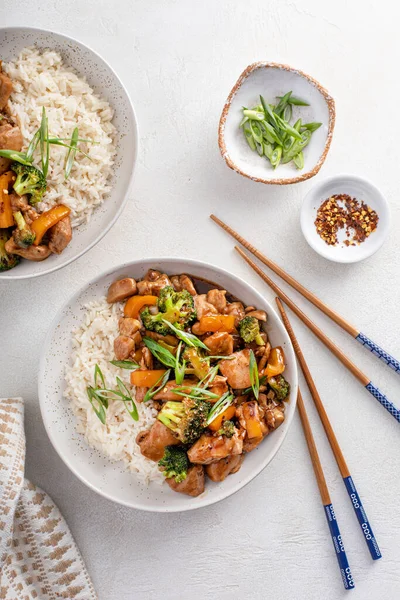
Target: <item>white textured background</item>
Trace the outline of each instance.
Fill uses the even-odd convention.
[[[101,600],[222,599],[337,600],[345,597],[298,416],[274,462],[243,491],[217,505],[185,515],[151,515],[120,507],[94,494],[69,472],[50,445],[40,417],[36,387],[38,361],[47,326],[66,297],[99,272],[128,259],[154,255],[188,256],[208,260],[238,273],[272,299],[271,294],[233,251],[233,242],[207,218],[213,210],[394,355],[400,356],[399,325],[399,152],[398,101],[400,94],[398,71],[400,9],[391,1],[249,0],[243,1],[125,0],[48,0],[44,2],[1,0],[0,25],[29,25],[53,29],[76,37],[96,50],[113,66],[130,92],[137,112],[141,141],[135,184],[125,213],[109,234],[89,254],[58,273],[30,282],[16,282],[0,286],[0,326],[1,338],[0,395],[23,395],[26,400],[27,475],[54,498],[67,520],[85,558]],[[336,99],[337,123],[330,154],[317,179],[343,171],[368,176],[387,196],[392,208],[392,235],[378,254],[360,265],[330,264],[313,252],[302,238],[299,225],[300,202],[314,181],[284,188],[257,185],[231,172],[220,157],[216,141],[218,119],[227,94],[244,67],[255,60],[282,61],[305,70],[321,82]],[[372,563],[308,393],[305,397],[355,580],[354,600],[397,600],[400,596],[399,425],[293,317],[294,324],[380,544],[384,559]],[[399,406],[400,379],[290,290],[298,302]]]

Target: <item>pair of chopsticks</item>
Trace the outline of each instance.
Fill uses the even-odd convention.
[[[373,383],[368,376],[363,373],[321,329],[303,312],[297,306],[258,266],[241,248],[235,245],[235,248],[243,258],[253,269],[291,309],[303,322],[342,363],[362,384],[368,391],[396,420],[400,423],[400,411]],[[235,231],[212,214],[211,219],[213,220],[260,260],[269,267],[285,281],[300,293],[335,322],[359,341],[364,340],[363,345],[381,359],[400,375],[400,363],[373,342],[315,296],[281,268],[269,259],[250,244]]]
[[[331,424],[308,367],[281,300],[277,298],[276,300],[284,323],[290,337],[302,370],[336,460],[346,488],[372,558],[375,560],[380,558],[381,554],[370,524],[346,462]],[[338,561],[343,583],[346,589],[352,589],[354,584],[339,529],[321,464],[304,404],[299,389],[298,398],[298,408],[321,497]],[[359,377],[359,373],[367,379],[359,370],[323,333],[263,272],[240,248],[236,247],[240,254],[250,265],[294,311],[344,364],[354,374]],[[221,221],[212,215],[211,218],[253,252],[262,255],[235,232]],[[286,280],[286,276],[290,278],[284,271],[277,267],[283,273],[282,277]],[[360,380],[366,385],[364,379]],[[331,309],[327,309],[332,313]]]

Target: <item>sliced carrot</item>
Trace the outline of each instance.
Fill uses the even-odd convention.
[[[151,387],[157,383],[160,378],[165,374],[166,370],[137,370],[132,372],[130,377],[132,385],[135,385],[141,387]]]
[[[125,317],[137,318],[139,314],[140,309],[147,305],[155,305],[157,301],[157,297],[152,295],[147,295],[141,296],[137,295],[129,298],[125,305],[124,309],[124,313]]]
[[[209,332],[224,332],[231,333],[235,328],[235,317],[232,315],[212,315],[208,316],[200,317],[198,332],[199,330],[199,334],[203,334]]]
[[[274,377],[278,375],[283,373],[285,369],[285,359],[283,351],[281,347],[274,347],[271,351],[266,368],[265,369],[264,374],[268,377]]]
[[[41,242],[43,237],[47,231],[70,213],[70,208],[64,205],[60,204],[55,206],[49,210],[42,213],[37,219],[33,221],[30,227],[36,236],[35,238],[34,245],[39,245]]]
[[[15,181],[15,175],[12,171],[8,171],[0,176],[0,228],[6,228],[14,226],[14,221],[9,192],[12,186],[13,181]]]
[[[210,429],[215,432],[219,430],[221,427],[223,422],[230,419],[234,416],[236,411],[236,407],[234,406],[229,406],[226,410],[217,417],[208,425],[209,429]]]

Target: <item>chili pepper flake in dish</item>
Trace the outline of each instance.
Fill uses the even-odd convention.
[[[362,200],[360,201],[346,194],[335,194],[322,203],[317,212],[317,216],[314,223],[318,234],[325,243],[334,246],[339,244],[338,234],[340,230],[345,230],[347,238],[343,243],[347,246],[356,246],[363,242],[376,230],[379,219],[378,213],[371,208]]]

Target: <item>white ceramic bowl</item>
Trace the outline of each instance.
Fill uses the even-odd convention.
[[[219,268],[199,261],[167,258],[140,260],[120,266],[97,277],[78,291],[57,314],[49,329],[41,357],[39,373],[39,396],[42,415],[47,432],[54,447],[69,468],[87,485],[98,493],[118,503],[139,509],[158,512],[186,511],[212,504],[236,492],[260,473],[273,458],[286,437],[295,410],[297,394],[297,369],[292,345],[284,327],[273,308],[256,290],[237,277]],[[150,267],[172,274],[185,272],[217,283],[247,304],[267,311],[269,317],[266,329],[273,344],[282,346],[285,352],[287,367],[285,375],[292,386],[290,400],[286,407],[286,418],[281,427],[267,437],[254,451],[247,455],[239,472],[228,477],[224,482],[218,483],[207,481],[205,493],[196,498],[191,498],[172,491],[167,484],[145,486],[138,481],[134,474],[124,471],[121,463],[112,463],[99,453],[87,446],[82,436],[75,431],[75,418],[63,394],[65,365],[71,351],[71,332],[82,321],[83,307],[87,302],[103,298],[111,281],[127,275],[140,279]]]
[[[301,71],[285,65],[266,62],[259,62],[248,66],[239,78],[229,95],[222,112],[219,125],[219,145],[221,153],[229,167],[238,173],[257,182],[282,185],[303,181],[317,174],[324,162],[330,146],[335,122],[335,109],[334,100],[318,82]],[[303,122],[321,122],[322,126],[313,133],[311,141],[304,151],[305,164],[303,170],[297,170],[293,163],[282,164],[274,170],[265,157],[261,157],[249,147],[239,124],[242,118],[242,106],[251,107],[259,104],[259,95],[263,95],[267,102],[275,102],[277,96],[281,96],[290,91],[311,105],[307,107],[293,107],[293,123],[301,116]]]
[[[0,273],[0,280],[25,279],[47,274],[63,267],[80,257],[102,239],[119,217],[126,203],[136,161],[138,146],[138,131],[135,113],[126,89],[112,69],[101,57],[82,43],[63,35],[45,30],[22,27],[0,28],[1,59],[5,62],[15,58],[24,47],[33,46],[41,49],[50,48],[60,53],[68,66],[74,68],[79,75],[85,77],[96,93],[106,99],[115,111],[113,122],[117,130],[117,151],[113,176],[110,181],[112,189],[102,205],[95,210],[89,224],[80,226],[74,230],[72,242],[61,255],[52,255],[43,262],[35,262],[24,260],[12,270]]]
[[[301,228],[304,236],[311,247],[322,256],[332,261],[342,263],[351,263],[360,261],[372,255],[381,247],[389,232],[390,212],[387,200],[377,188],[367,180],[358,176],[344,174],[332,177],[320,182],[311,189],[305,197],[301,209]],[[342,242],[346,239],[345,235],[338,236],[339,242],[336,246],[330,246],[323,241],[318,234],[314,224],[319,206],[327,199],[335,194],[347,194],[357,199],[365,201],[369,206],[377,212],[379,219],[377,228],[364,242],[355,246],[347,246]]]

